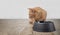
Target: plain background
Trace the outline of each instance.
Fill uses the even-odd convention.
[[[30,8],[38,6],[46,10],[47,12],[47,19],[59,19],[60,17],[60,0],[0,0],[0,19],[28,19],[28,13],[29,15],[28,8]]]

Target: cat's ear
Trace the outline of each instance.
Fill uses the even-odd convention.
[[[31,12],[35,13],[36,11],[32,8],[28,8]]]
[[[33,9],[29,8],[27,9],[31,10]]]

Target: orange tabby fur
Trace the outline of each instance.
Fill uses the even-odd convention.
[[[31,21],[28,21],[32,24],[36,21],[45,21],[46,20],[47,12],[43,9],[39,7],[35,7],[33,8],[29,8],[29,20]]]

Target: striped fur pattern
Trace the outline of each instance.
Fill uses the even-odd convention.
[[[47,12],[43,9],[39,7],[35,7],[33,8],[29,8],[29,21],[32,25],[35,21],[45,21],[46,20]]]

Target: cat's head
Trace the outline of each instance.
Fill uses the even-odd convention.
[[[29,13],[30,13],[34,14],[35,12],[36,11],[32,8],[27,8],[29,9]]]
[[[32,8],[28,8],[29,10],[29,18],[34,18],[35,17],[35,13],[36,11]]]
[[[38,14],[41,10],[41,8],[39,7],[36,7],[32,8],[28,8],[29,10],[29,17],[32,18],[34,18],[37,14],[38,16]]]

